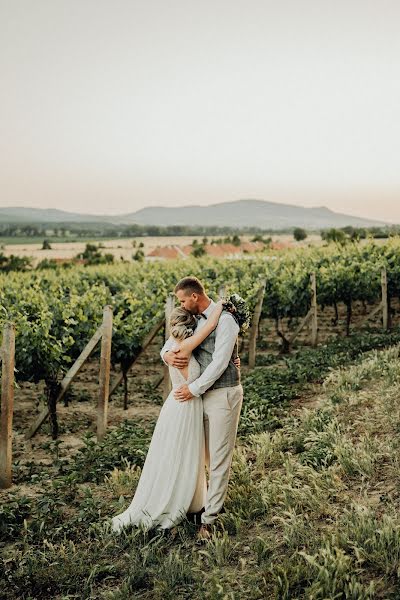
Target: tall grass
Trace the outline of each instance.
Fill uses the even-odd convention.
[[[311,408],[294,406],[270,429],[241,437],[233,458],[231,479],[225,504],[210,542],[205,547],[195,544],[196,527],[184,521],[175,533],[144,532],[134,528],[114,537],[107,525],[108,520],[133,493],[140,475],[148,432],[125,423],[99,448],[88,441],[84,450],[68,468],[51,481],[41,480],[42,492],[36,498],[24,498],[13,492],[5,492],[0,507],[0,532],[3,544],[0,571],[0,597],[9,600],[64,599],[118,600],[145,599],[242,600],[279,599],[345,599],[398,598],[400,574],[400,406],[398,399],[400,375],[400,355],[398,347],[368,354],[355,365],[331,371],[320,388]]]

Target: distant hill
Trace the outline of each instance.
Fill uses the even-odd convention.
[[[121,215],[95,215],[75,213],[53,209],[15,208],[16,207],[0,208],[0,223],[102,223],[106,225],[117,224],[130,224],[164,226],[184,225],[189,226],[222,226],[236,228],[255,227],[265,229],[285,229],[295,227],[303,227],[307,229],[321,229],[351,225],[357,227],[368,227],[385,225],[387,223],[337,213],[325,207],[306,208],[304,207],[258,200],[241,200],[237,201],[215,204],[207,206],[159,207],[148,207],[135,212]]]
[[[148,225],[196,225],[203,226],[207,225],[239,227],[256,227],[268,229],[284,229],[294,227],[303,227],[307,229],[318,229],[351,225],[359,227],[364,227],[384,225],[382,222],[336,213],[325,207],[309,208],[304,207],[258,200],[239,200],[239,201],[216,204],[208,206],[162,207],[151,207],[143,209],[125,216],[126,221],[134,220],[137,224]]]
[[[51,223],[72,222],[76,223],[83,222],[87,223],[112,221],[112,217],[104,216],[76,213],[55,209],[41,209],[22,207],[6,207],[4,208],[0,208],[0,223]]]

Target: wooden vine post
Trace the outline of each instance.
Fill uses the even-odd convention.
[[[366,317],[362,322],[361,325],[364,325],[375,317],[382,311],[382,321],[383,327],[386,331],[389,327],[389,301],[388,292],[387,271],[385,267],[381,271],[381,301]]]
[[[257,294],[257,299],[250,330],[249,339],[249,367],[253,369],[255,367],[256,355],[256,343],[258,335],[260,317],[261,317],[263,303],[265,291],[266,283],[265,279]]]
[[[167,341],[170,336],[170,318],[171,314],[174,309],[175,305],[175,298],[173,293],[168,295],[165,306],[165,341]],[[164,365],[163,390],[164,396],[164,400],[168,396],[172,388],[171,383],[169,372],[169,367],[166,365]]]
[[[288,348],[298,336],[301,331],[311,322],[311,343],[313,347],[317,346],[318,338],[318,314],[317,295],[316,278],[316,274],[314,271],[310,276],[311,289],[312,293],[311,300],[311,305],[310,309],[307,314],[303,320],[287,341]]]
[[[14,391],[15,340],[15,327],[13,323],[6,323],[3,332],[3,341],[1,349],[2,361],[1,403],[0,449],[0,488],[4,489],[9,488],[12,484],[12,431],[13,413]]]
[[[110,378],[111,344],[112,338],[113,315],[111,306],[105,306],[103,314],[101,349],[99,383],[99,393],[97,413],[97,440],[101,441],[104,437],[107,425],[109,388]]]
[[[388,328],[389,311],[388,302],[388,292],[387,273],[386,268],[383,268],[381,274],[382,299],[382,313],[383,327],[386,331]]]
[[[316,278],[316,274],[314,271],[311,275],[311,286],[312,290],[311,309],[312,313],[311,332],[311,343],[313,347],[317,347],[318,337],[318,314],[317,295]]]

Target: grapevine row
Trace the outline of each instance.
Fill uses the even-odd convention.
[[[281,319],[302,317],[307,314],[311,304],[310,272],[316,272],[318,303],[322,308],[344,302],[350,314],[352,303],[357,300],[367,303],[377,302],[381,295],[380,274],[383,267],[387,269],[389,299],[400,296],[400,241],[394,239],[383,245],[369,244],[285,252],[276,257],[263,256],[239,260],[192,259],[167,263],[121,264],[3,275],[0,279],[0,328],[3,321],[13,321],[16,325],[16,379],[21,380],[53,382],[59,379],[77,357],[100,324],[104,305],[111,305],[114,313],[113,326],[112,363],[124,369],[140,351],[143,339],[163,314],[165,300],[179,278],[190,273],[200,277],[211,296],[215,297],[221,284],[225,284],[227,292],[236,291],[244,297],[253,309],[261,282],[266,280],[266,285],[261,317],[274,319],[278,330]]]

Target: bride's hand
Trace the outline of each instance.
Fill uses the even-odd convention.
[[[221,313],[223,309],[224,300],[222,299],[221,299],[216,302],[215,311]]]
[[[211,314],[207,322],[209,327],[211,327],[215,328],[217,325],[223,309],[223,300],[218,300],[220,301],[216,302]]]

